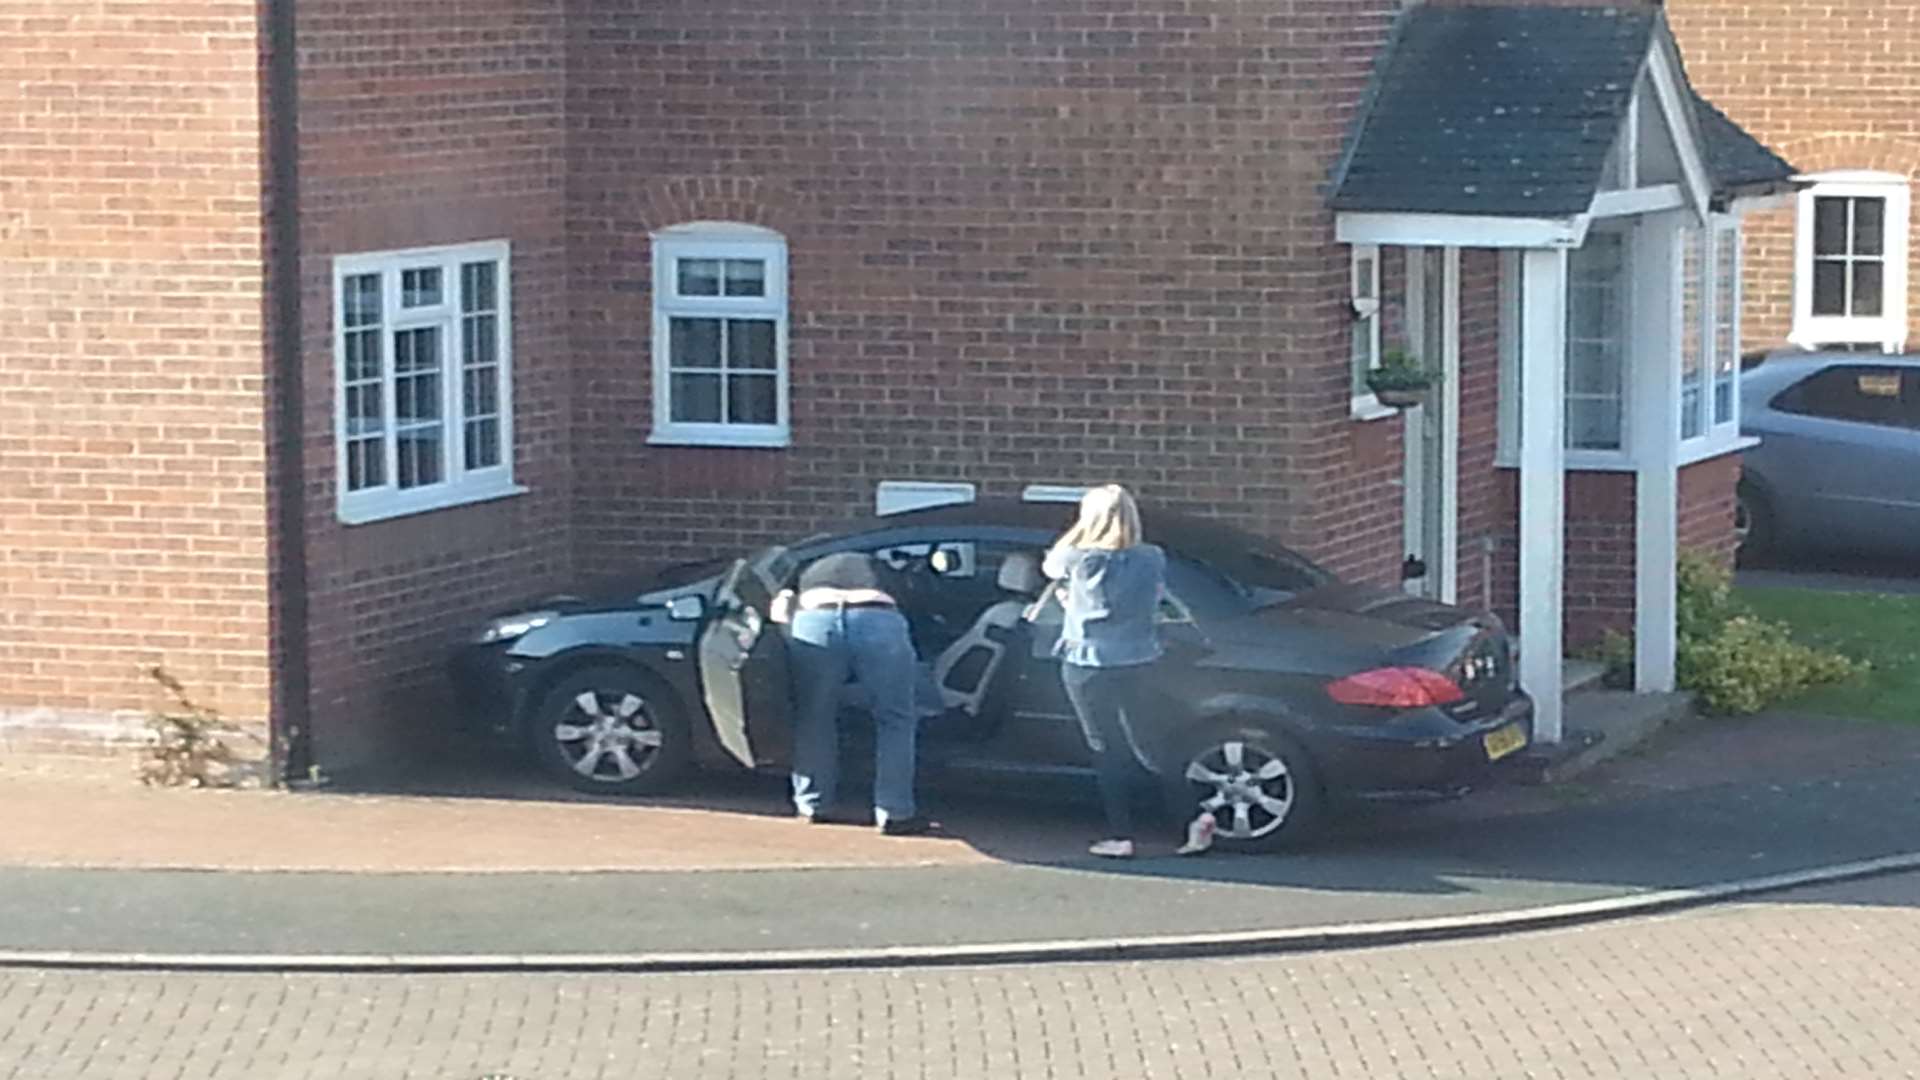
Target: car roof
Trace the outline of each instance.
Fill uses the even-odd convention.
[[[1802,351],[1795,348],[1773,352],[1742,373],[1743,389],[1751,388],[1752,392],[1771,393],[1806,376],[1832,366],[1848,364],[1869,365],[1920,370],[1920,353],[1888,354],[1839,350]]]
[[[867,518],[823,531],[826,535],[845,535],[924,527],[962,526],[1028,529],[1056,536],[1070,525],[1078,512],[1076,503],[994,498]],[[1206,560],[1213,555],[1240,556],[1249,540],[1258,542],[1262,547],[1304,559],[1299,553],[1279,542],[1220,520],[1145,505],[1141,507],[1142,525],[1148,541]]]

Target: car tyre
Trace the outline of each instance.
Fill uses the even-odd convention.
[[[688,773],[691,760],[690,729],[684,713],[669,691],[638,669],[614,664],[585,668],[560,679],[529,718],[528,733],[541,764],[550,775],[582,792],[642,796],[668,789]]]
[[[1771,505],[1760,491],[1749,483],[1741,482],[1736,489],[1735,530],[1740,556],[1761,555],[1773,550],[1777,543],[1777,524]]]
[[[1315,762],[1298,741],[1259,723],[1226,722],[1209,726],[1179,742],[1163,780],[1167,809],[1183,827],[1205,809],[1216,816],[1215,848],[1229,851],[1266,852],[1297,845],[1315,833],[1325,799]]]

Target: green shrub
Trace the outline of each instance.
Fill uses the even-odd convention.
[[[1676,682],[1681,689],[1694,693],[1703,711],[1723,715],[1750,715],[1817,685],[1843,681],[1862,673],[1867,666],[1844,656],[1795,642],[1785,624],[1762,619],[1745,608],[1733,595],[1731,572],[1714,559],[1696,551],[1682,554],[1678,568],[1676,620],[1677,643]],[[1607,664],[1609,683],[1631,685],[1633,669],[1633,643],[1630,636],[1608,632],[1600,648],[1600,658]]]
[[[258,741],[258,736],[226,721],[217,710],[193,700],[178,679],[157,665],[146,672],[173,700],[173,708],[151,714],[147,723],[155,737],[138,772],[142,783],[151,786],[225,787],[235,785],[234,752],[226,737],[238,736]]]

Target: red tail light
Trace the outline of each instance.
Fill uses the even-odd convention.
[[[1460,687],[1444,674],[1427,669],[1411,667],[1390,667],[1366,671],[1335,681],[1328,686],[1328,695],[1341,704],[1406,709],[1446,705],[1463,700],[1465,696]]]

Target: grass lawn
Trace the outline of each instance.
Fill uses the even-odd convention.
[[[1783,708],[1812,713],[1920,724],[1920,597],[1822,591],[1793,588],[1738,588],[1735,595],[1762,616],[1789,624],[1796,638],[1808,644],[1832,648],[1871,663],[1873,670],[1865,676],[1843,684],[1815,688],[1799,698],[1781,704]]]

